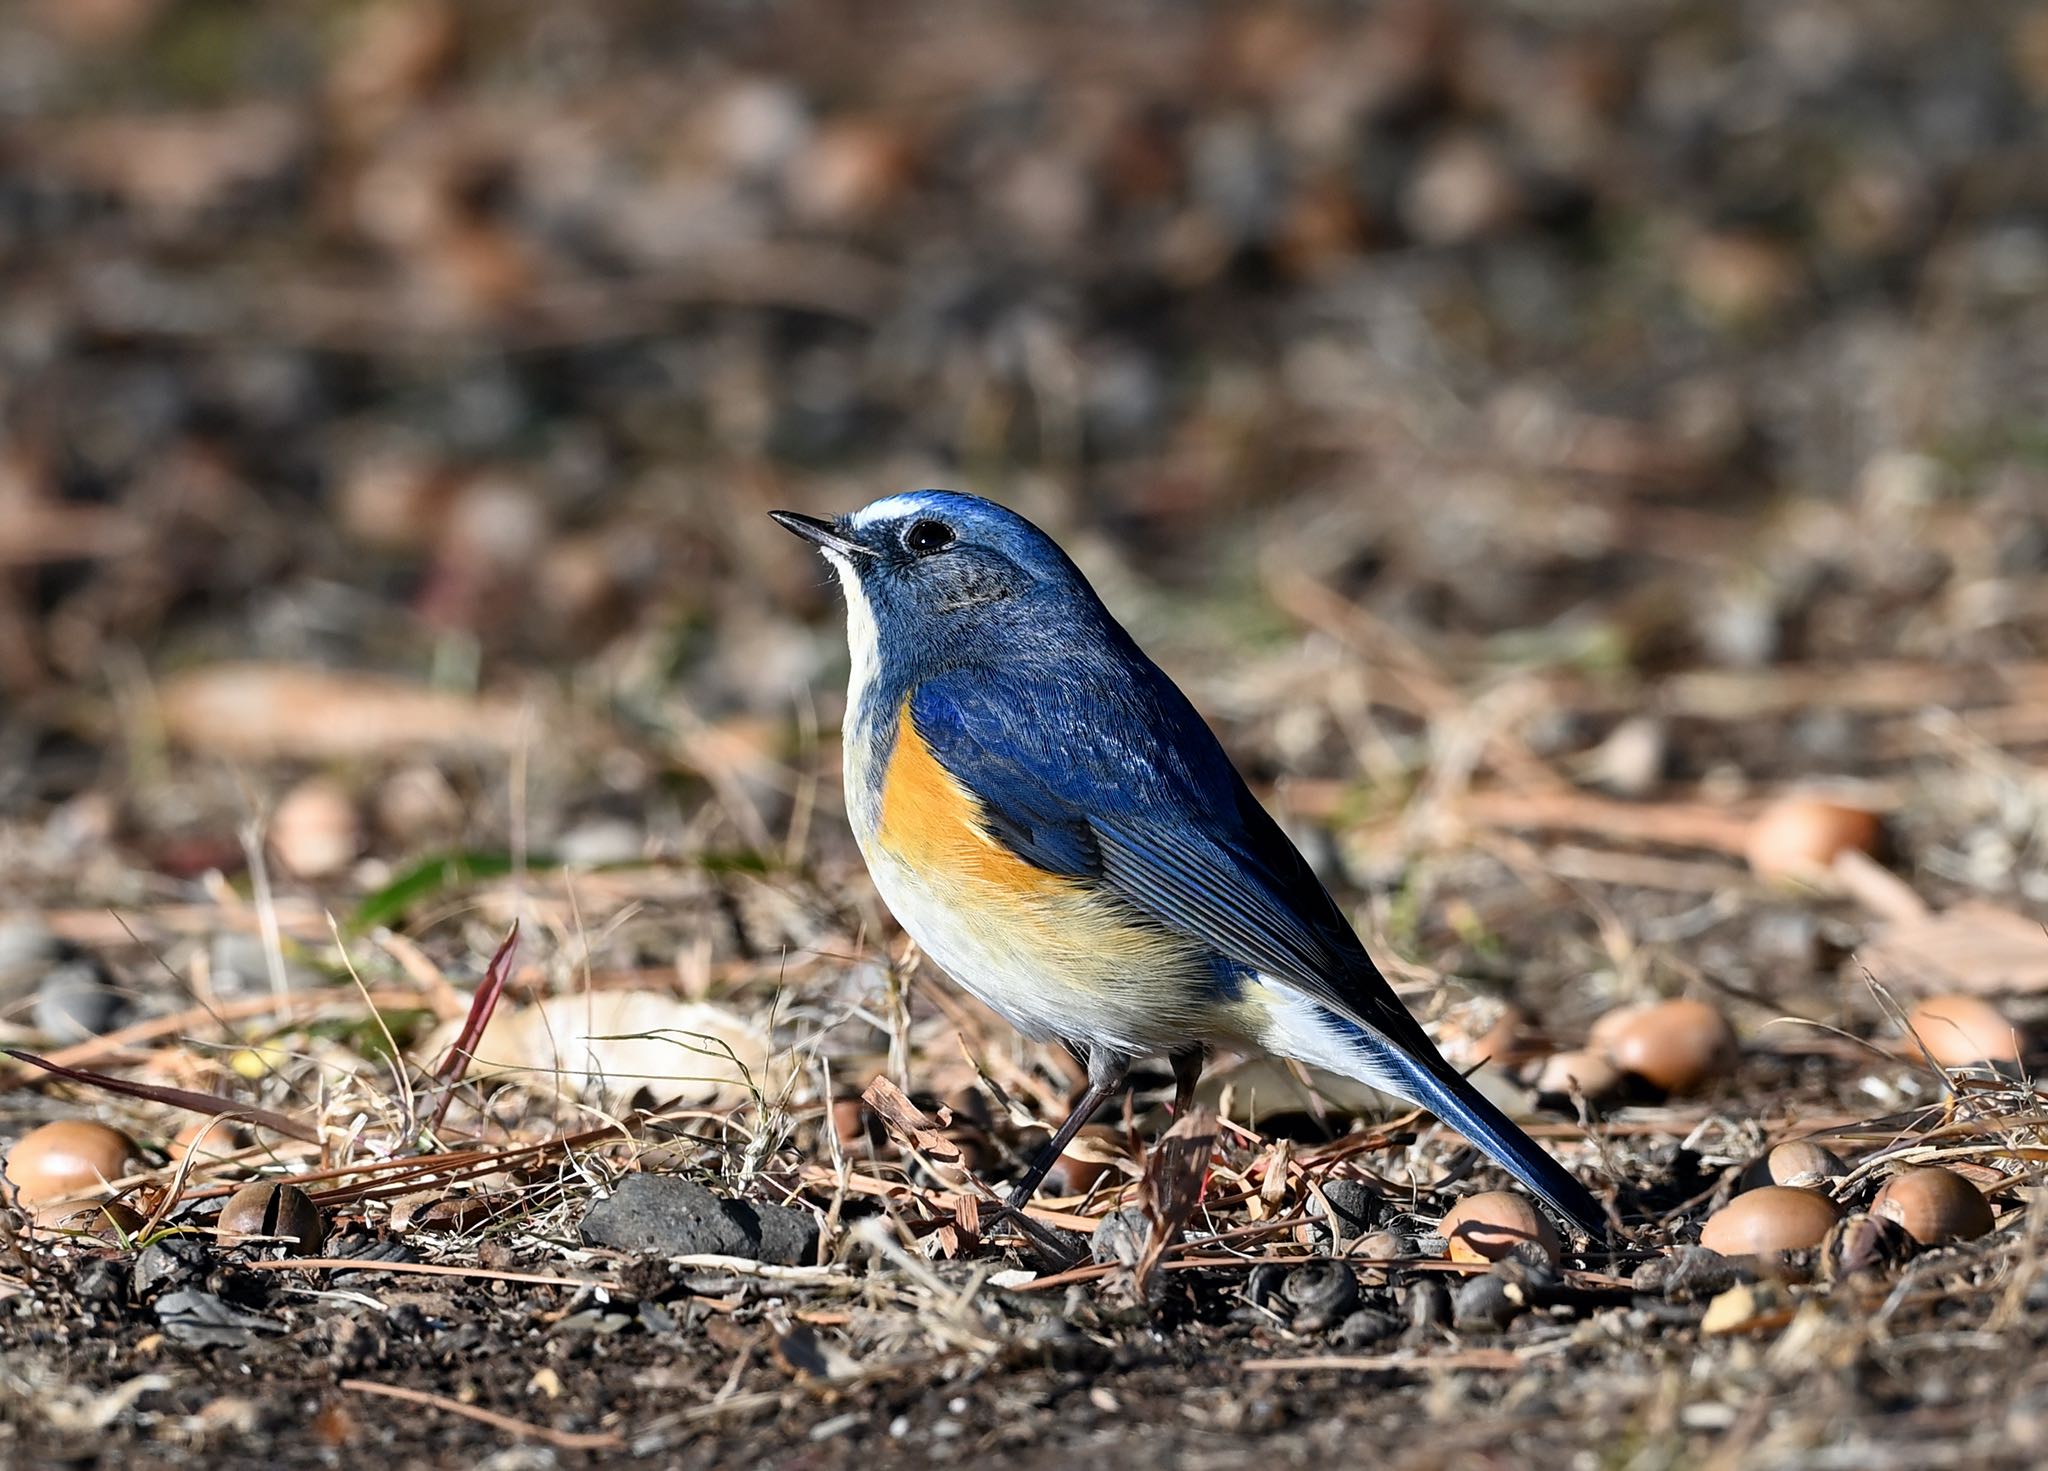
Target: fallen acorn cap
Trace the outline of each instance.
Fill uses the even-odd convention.
[[[229,1197],[215,1225],[220,1240],[225,1244],[278,1239],[294,1254],[310,1254],[318,1249],[324,1237],[324,1225],[318,1208],[304,1190],[294,1185],[262,1181],[243,1186]]]

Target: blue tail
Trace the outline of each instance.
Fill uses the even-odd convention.
[[[1597,1242],[1607,1239],[1610,1228],[1606,1213],[1589,1191],[1447,1063],[1413,1057],[1398,1046],[1382,1043],[1376,1060],[1390,1068],[1403,1086],[1399,1090],[1449,1124],[1530,1190]]]

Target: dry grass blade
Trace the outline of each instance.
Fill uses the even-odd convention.
[[[59,1064],[25,1051],[8,1048],[5,1055],[73,1082],[110,1092],[210,1116],[224,1116],[243,1121],[306,1143],[320,1143],[318,1131],[279,1113],[214,1094],[131,1081]]]
[[[1500,1372],[1511,1371],[1525,1367],[1525,1357],[1509,1349],[1474,1349],[1422,1357],[1410,1352],[1375,1355],[1342,1355],[1291,1357],[1246,1361],[1239,1367],[1250,1372],[1306,1372],[1317,1371],[1378,1372],[1393,1370],[1474,1370]]]
[[[344,1257],[309,1257],[251,1261],[247,1264],[251,1270],[280,1272],[295,1271],[343,1271],[365,1275],[381,1273],[462,1278],[466,1280],[493,1281],[575,1289],[616,1289],[617,1283],[602,1278],[513,1271],[422,1262],[390,1262]]]
[[[217,1002],[150,1019],[53,1051],[41,1065],[73,1066],[110,1055],[132,1046],[178,1035],[196,1027],[270,1015],[288,1016],[358,1000],[356,994],[331,991],[295,991],[281,997],[266,995]],[[407,991],[384,988],[369,992],[368,999],[373,1006],[402,1008],[419,1005],[419,996]],[[0,1080],[0,1093],[20,1086],[35,1077],[34,1071],[25,1067]]]

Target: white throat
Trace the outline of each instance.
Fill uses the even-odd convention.
[[[872,608],[855,567],[845,555],[825,547],[824,554],[833,566],[843,591],[847,607],[847,628],[850,657],[847,708],[842,731],[847,800],[850,808],[867,800],[864,766],[878,712],[871,708],[879,667],[879,632]],[[854,812],[856,832],[863,830],[860,819],[870,814]]]

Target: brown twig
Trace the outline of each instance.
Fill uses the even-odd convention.
[[[252,1261],[246,1264],[250,1269],[275,1271],[306,1270],[326,1270],[444,1276],[581,1289],[598,1288],[616,1290],[618,1283],[597,1278],[553,1276],[548,1274],[475,1268],[435,1263],[379,1261],[356,1258],[318,1257]]]
[[[587,1450],[621,1450],[626,1442],[613,1432],[582,1433],[562,1431],[470,1405],[438,1394],[412,1388],[356,1379],[346,1379],[339,1382],[341,1388],[390,1398],[443,1410],[496,1428],[518,1437],[538,1439],[562,1449]]]

